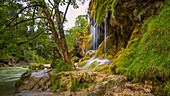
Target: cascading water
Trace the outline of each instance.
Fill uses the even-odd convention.
[[[95,42],[96,44],[96,33],[94,25],[95,25],[95,20],[94,20],[90,22],[90,32],[91,36],[90,40],[91,38],[90,44],[91,48],[89,49],[94,50],[96,49]]]
[[[107,36],[107,14],[106,14],[103,25],[103,28],[100,24],[96,24],[96,20],[94,18],[90,23],[90,29],[89,29],[91,37],[90,40],[91,38],[90,42],[89,57],[91,59],[89,59],[85,62],[83,67],[80,69],[86,69],[95,70],[98,66],[104,64],[108,64],[108,65],[112,62],[109,59],[105,58],[104,59],[94,58],[95,57],[95,53],[96,51],[94,50],[97,50],[99,45],[103,42],[104,42],[104,53],[106,57],[107,47],[107,38],[106,40]],[[93,54],[93,56],[90,55]]]
[[[104,39],[105,37],[105,42],[104,47],[105,45],[104,49],[104,53],[106,57],[106,53],[107,49],[106,51],[107,47],[107,38],[106,40],[107,36],[107,15],[105,16],[104,27],[104,32],[105,34]]]
[[[106,41],[107,35],[107,16],[106,14],[103,25],[104,28],[101,27],[100,24],[97,23],[96,25],[96,20],[95,19],[90,22],[90,29],[89,30],[91,35],[90,46],[91,46],[89,50],[97,50],[99,45],[101,44],[101,41],[102,43],[104,39],[104,54],[106,54],[107,44],[107,39]]]
[[[88,50],[90,51],[89,54],[90,59],[87,60],[82,68],[79,69],[95,70],[99,65],[108,64],[110,64],[112,62],[108,59],[106,58],[104,59],[95,58],[97,59],[93,58],[95,57],[95,50]]]

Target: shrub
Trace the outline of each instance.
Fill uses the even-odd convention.
[[[124,67],[120,67],[116,69],[116,73],[119,74],[124,74],[127,70],[128,69]]]
[[[55,69],[56,69],[56,71],[57,73],[63,71],[70,71],[71,69],[71,64],[65,64],[62,59],[56,59],[58,60],[53,60],[51,64],[51,67]]]

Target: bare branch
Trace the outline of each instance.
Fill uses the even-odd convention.
[[[71,0],[69,0],[69,1],[66,8],[64,15],[64,17],[62,23],[63,24],[68,10],[69,6],[71,2]]]
[[[51,4],[51,6],[55,7],[54,6],[50,0],[47,1]]]
[[[33,18],[33,25],[34,23],[34,19],[36,7],[36,5],[33,12],[32,20]]]

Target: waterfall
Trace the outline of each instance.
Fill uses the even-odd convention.
[[[96,33],[95,37],[96,35],[95,41],[96,39],[95,43],[95,47],[96,45],[95,50],[98,48],[98,33],[99,35],[98,30],[98,24],[96,24],[95,29],[95,35]]]
[[[96,38],[96,33],[94,25],[92,28],[94,29],[92,29],[93,31],[93,50],[95,50],[95,46]]]
[[[101,41],[102,43],[104,39],[104,54],[106,54],[107,50],[106,51],[107,47],[107,39],[106,41],[107,33],[107,13],[104,20],[104,23],[101,25],[105,24],[104,25],[102,28],[98,22],[96,25],[96,19],[93,19],[90,23],[90,28],[89,26],[90,29],[89,30],[91,35],[90,42],[90,49],[87,50],[97,50],[99,45],[101,44]]]
[[[90,40],[91,38],[90,44],[91,48],[89,49],[93,50],[96,50],[97,48],[97,39],[98,33],[96,29],[95,24],[96,21],[94,20],[90,22],[90,32],[91,36]]]
[[[104,27],[104,40],[105,38],[104,42],[105,40],[104,47],[104,53],[106,56],[106,50],[107,52],[106,48],[107,50],[107,38],[106,40],[107,36],[107,15],[105,16]]]

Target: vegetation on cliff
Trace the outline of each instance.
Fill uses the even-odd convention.
[[[129,80],[133,80],[135,82],[145,82],[145,80],[147,80],[152,81],[153,85],[154,86],[158,86],[160,87],[155,87],[154,92],[155,90],[155,95],[165,95],[169,94],[170,86],[169,88],[170,78],[169,80],[170,74],[170,69],[169,60],[170,56],[169,51],[169,39],[170,33],[169,35],[170,28],[169,24],[170,18],[170,9],[168,5],[170,4],[169,2],[166,2],[162,9],[158,10],[157,14],[155,17],[154,15],[148,18],[141,27],[136,28],[133,32],[129,41],[128,44],[125,49],[117,53],[112,64],[110,66],[110,72],[116,74],[114,73],[118,74],[117,69],[123,67],[127,68],[127,72],[124,72],[124,76],[125,74]]]

